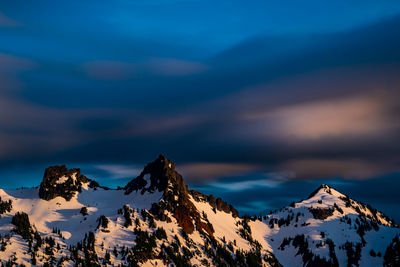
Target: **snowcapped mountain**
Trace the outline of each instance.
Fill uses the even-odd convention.
[[[175,169],[175,164],[161,154],[155,161],[148,164],[139,176],[127,184],[124,188],[114,189],[103,187],[81,174],[79,169],[68,169],[64,166],[54,166],[46,169],[43,180],[38,188],[11,190],[0,190],[0,259],[3,265],[74,266],[246,266],[381,266],[398,266],[399,229],[395,223],[383,214],[369,206],[351,199],[326,185],[322,186],[307,199],[260,218],[240,217],[236,209],[221,199],[188,189],[182,177]]]
[[[400,232],[397,225],[385,215],[370,206],[356,201],[326,185],[321,185],[309,198],[272,213],[249,224],[255,236],[265,241],[264,245],[269,245],[277,258],[283,266],[382,266],[386,249],[395,235]]]

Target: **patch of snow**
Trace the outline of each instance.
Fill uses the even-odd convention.
[[[60,177],[56,182],[58,184],[62,184],[66,182],[69,178],[70,177],[68,177],[64,175]]]
[[[147,189],[151,184],[151,178],[150,180],[151,175],[149,174],[145,174],[143,177],[143,178],[146,182]]]

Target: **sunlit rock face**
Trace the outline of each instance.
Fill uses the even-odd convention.
[[[48,167],[39,188],[26,188],[14,190],[0,190],[0,263],[30,266],[56,265],[65,266],[172,266],[248,266],[397,266],[400,228],[391,219],[370,206],[357,201],[326,185],[322,185],[307,198],[264,216],[240,217],[235,208],[219,198],[206,195],[194,190],[189,190],[182,177],[175,169],[175,163],[161,155],[153,161],[147,164],[139,176],[133,179],[123,188],[113,189],[105,188],[81,174],[79,169],[68,169],[65,165]]]
[[[150,211],[159,218],[163,220],[171,220],[166,216],[165,211],[171,212],[173,216],[186,233],[192,233],[196,229],[201,232],[212,235],[214,231],[212,225],[201,220],[201,216],[196,208],[190,199],[191,197],[189,190],[182,177],[175,169],[175,164],[163,155],[160,155],[155,161],[148,164],[146,166],[140,175],[125,186],[125,194],[129,194],[133,192],[140,192],[141,194],[157,192],[162,192],[163,196],[161,201],[152,205],[152,209]]]
[[[187,194],[188,190],[186,185],[183,180],[181,175],[175,171],[175,164],[164,156],[165,155],[160,155],[155,161],[147,164],[141,173],[138,177],[134,179],[125,186],[125,193],[128,194],[134,191],[140,191],[142,194],[146,192],[163,192],[167,190],[168,186],[176,185],[178,191],[183,194]]]
[[[49,167],[45,170],[44,176],[39,188],[39,197],[45,200],[49,200],[53,199],[57,197],[62,197],[66,199],[66,200],[70,200],[77,192],[81,192],[81,188],[83,184],[89,183],[91,181],[85,176],[81,174],[79,168],[67,169],[66,165],[61,165],[57,166],[53,166]]]

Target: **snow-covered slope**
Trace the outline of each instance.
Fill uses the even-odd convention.
[[[395,223],[383,214],[369,206],[356,201],[326,185],[321,185],[309,198],[298,203],[293,203],[289,206],[264,217],[260,220],[251,221],[250,225],[257,239],[264,239],[266,244],[270,245],[273,252],[282,265],[289,266],[382,266],[386,249],[394,236],[400,232]]]
[[[55,166],[47,169],[42,183],[39,188],[12,190],[0,190],[1,204],[0,232],[1,236],[0,258],[3,263],[31,265],[56,265],[71,266],[78,265],[95,266],[99,265],[152,266],[160,266],[174,264],[178,266],[238,265],[249,266],[256,264],[273,265],[276,261],[270,252],[261,248],[251,239],[243,219],[239,218],[236,210],[221,199],[204,195],[195,191],[189,191],[182,178],[175,170],[174,164],[161,155],[156,161],[148,164],[140,175],[120,190],[114,190],[103,187],[83,176],[78,169],[69,170],[64,166]]]
[[[310,266],[347,266],[349,259],[356,266],[381,266],[388,246],[396,247],[393,238],[400,232],[395,223],[381,213],[368,206],[355,201],[324,184],[306,200],[261,218],[241,218],[235,208],[219,198],[188,189],[181,175],[175,171],[175,165],[161,154],[155,161],[148,164],[139,176],[122,188],[117,190],[104,187],[82,175],[79,169],[68,170],[65,166],[55,166],[47,168],[42,183],[38,188],[11,190],[0,190],[0,259],[3,264],[16,264],[46,266],[58,265],[63,266],[213,266]]]

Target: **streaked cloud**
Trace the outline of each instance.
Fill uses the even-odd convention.
[[[93,167],[106,172],[108,173],[108,177],[113,179],[130,178],[132,179],[138,176],[142,170],[143,167],[134,165],[134,166],[130,165],[112,164],[102,164],[98,165],[94,165]]]
[[[33,67],[37,65],[31,60],[29,59],[16,56],[9,54],[4,53],[0,53],[0,69],[4,71],[7,70],[24,70],[33,68]]]
[[[20,57],[5,53],[0,53],[0,93],[9,92],[13,90],[19,89],[24,85],[17,77],[24,71],[31,70],[38,66],[36,63],[29,59]]]
[[[137,66],[133,63],[122,62],[114,61],[92,61],[94,62],[89,62],[83,65],[82,67],[87,73],[90,77],[103,80],[122,80],[132,78],[136,75],[136,70]]]
[[[207,66],[203,64],[197,62],[193,62],[187,61],[171,58],[151,58],[146,64],[153,73],[161,75],[170,76],[179,76],[195,74],[200,73],[206,70]]]
[[[395,166],[391,166],[390,163],[372,162],[360,159],[317,159],[299,159],[290,160],[282,165],[282,167],[293,171],[299,179],[331,178],[338,177],[342,177],[348,179],[366,179],[375,177],[396,170]]]
[[[389,131],[400,128],[400,121],[394,118],[390,118],[390,112],[393,107],[399,105],[392,99],[393,95],[385,92],[365,92],[361,95],[340,98],[322,99],[289,105],[284,105],[275,109],[262,113],[245,114],[243,118],[265,124],[267,128],[265,131],[271,133],[277,137],[290,141],[290,139],[317,139],[358,135],[359,136],[381,136]]]
[[[241,181],[231,181],[229,182],[221,180],[217,182],[213,182],[205,185],[207,187],[213,187],[219,191],[225,191],[238,192],[256,188],[260,189],[265,187],[269,188],[273,188],[277,187],[288,180],[293,179],[294,174],[291,172],[282,172],[280,173],[274,173],[258,174],[262,177],[267,177],[264,179],[249,179]]]
[[[89,77],[102,80],[123,80],[139,78],[150,76],[183,76],[201,73],[207,69],[207,67],[201,63],[193,62],[172,58],[148,58],[150,59],[135,62],[113,61],[108,60],[87,62],[80,67]]]
[[[359,192],[378,185],[379,192],[369,192],[369,198],[385,189],[379,187],[379,179],[389,173],[398,175],[400,158],[400,30],[400,1],[362,1],[363,9],[358,2],[341,0],[328,3],[315,0],[288,5],[275,1],[257,1],[251,4],[228,1],[179,1],[178,5],[169,1],[116,1],[53,1],[45,0],[40,9],[35,1],[25,1],[22,9],[17,1],[3,1],[0,17],[0,171],[11,168],[67,163],[75,167],[85,166],[102,179],[99,183],[123,185],[147,163],[162,152],[177,163],[177,168],[190,182],[200,184],[222,194],[226,200],[250,209],[267,205],[271,207],[279,205],[271,200],[258,203],[254,201],[271,196],[289,201],[325,180],[350,182],[364,186]],[[6,184],[17,184],[8,176],[0,182]],[[389,182],[384,188],[392,189]]]
[[[369,178],[387,171],[395,171],[398,160],[399,109],[399,50],[400,38],[398,29],[400,17],[389,18],[338,33],[332,31],[317,35],[309,32],[275,36],[268,32],[229,43],[225,48],[208,50],[201,42],[182,43],[180,38],[147,38],[133,34],[137,29],[128,28],[118,31],[118,21],[111,22],[96,17],[81,29],[80,17],[72,23],[51,13],[40,21],[15,29],[2,29],[0,51],[0,74],[1,86],[10,88],[2,99],[1,118],[2,166],[7,166],[10,160],[16,163],[72,160],[78,162],[107,162],[114,165],[114,172],[134,162],[144,163],[163,152],[179,164],[185,176],[199,182],[237,175],[248,175],[254,173],[295,172],[291,179],[314,179],[322,176],[331,177],[338,174],[347,178],[353,176]],[[375,163],[365,172],[354,172],[371,162]],[[50,21],[54,23],[54,27],[46,26]]]
[[[200,179],[204,181],[207,180],[214,179],[225,176],[238,175],[256,171],[261,167],[259,166],[250,164],[232,163],[226,163],[199,162],[195,163],[191,163],[183,164],[179,167],[181,173],[187,178],[192,180],[196,180]]]
[[[16,27],[21,26],[21,23],[16,21],[5,15],[1,13],[0,14],[0,27]]]

